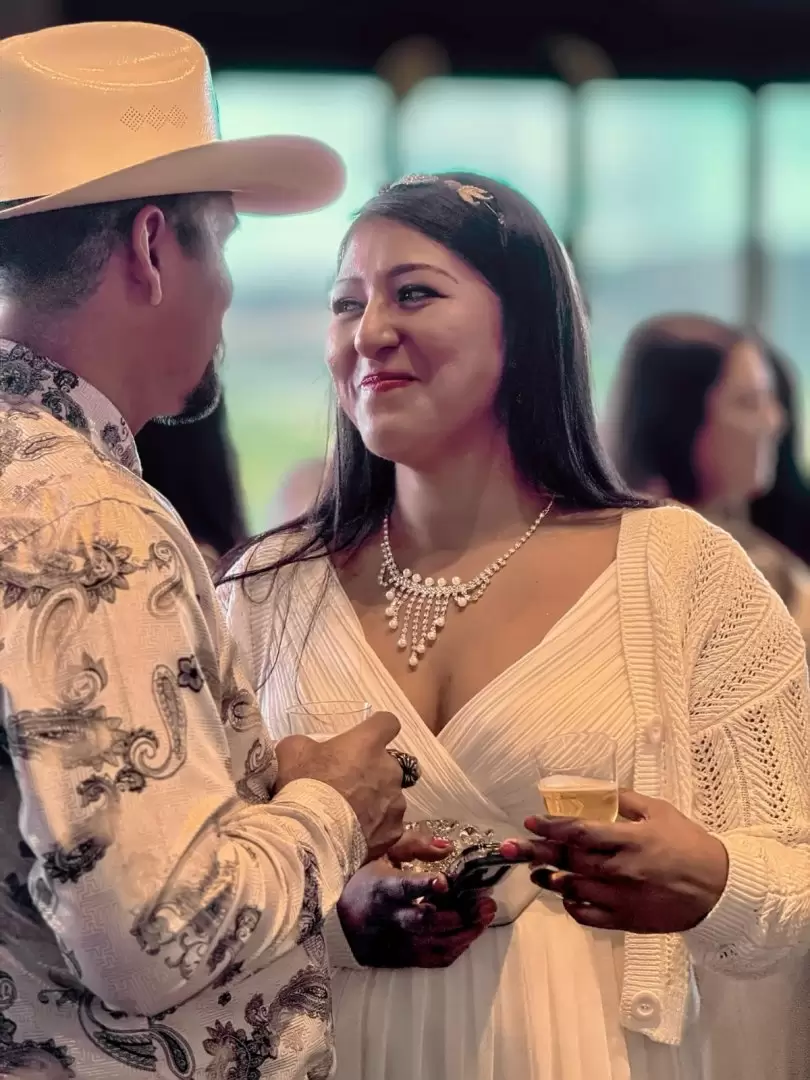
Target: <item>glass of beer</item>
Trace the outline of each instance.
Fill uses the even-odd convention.
[[[579,732],[554,737],[540,744],[535,752],[538,779],[537,786],[543,802],[545,816],[579,818],[595,821],[614,822],[618,816],[617,746],[614,739],[599,733]]]
[[[289,734],[301,734],[316,739],[327,739],[350,729],[370,717],[372,712],[371,705],[364,701],[319,701],[301,703],[287,708],[287,715]]]

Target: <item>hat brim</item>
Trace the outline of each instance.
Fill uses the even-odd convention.
[[[220,140],[176,151],[88,181],[78,186],[31,199],[0,211],[0,220],[70,207],[153,196],[205,192],[231,192],[238,212],[271,215],[295,214],[316,210],[333,202],[343,192],[346,171],[338,154],[319,141],[301,136],[263,136],[237,140]]]

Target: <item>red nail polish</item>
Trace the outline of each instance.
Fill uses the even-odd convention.
[[[432,845],[440,848],[444,849],[452,847],[452,843],[446,839],[434,837],[432,840]]]

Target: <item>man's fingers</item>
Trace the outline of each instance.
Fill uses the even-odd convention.
[[[387,746],[398,736],[401,730],[401,723],[393,714],[386,712],[376,712],[369,718],[358,725],[353,730],[366,735],[371,742]]]
[[[416,860],[428,862],[437,861],[447,856],[452,846],[451,842],[433,836],[428,832],[424,832],[413,829],[405,832],[401,838],[388,852],[388,857],[395,865]]]

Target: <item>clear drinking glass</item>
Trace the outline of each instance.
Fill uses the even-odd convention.
[[[603,734],[587,732],[579,732],[552,737],[536,747],[537,788],[543,802],[544,816],[582,818],[594,821],[613,822],[618,816],[617,744],[615,740]]]
[[[287,715],[289,734],[300,734],[315,738],[328,738],[350,729],[370,717],[372,711],[370,703],[363,701],[320,701],[303,703],[287,708]]]

